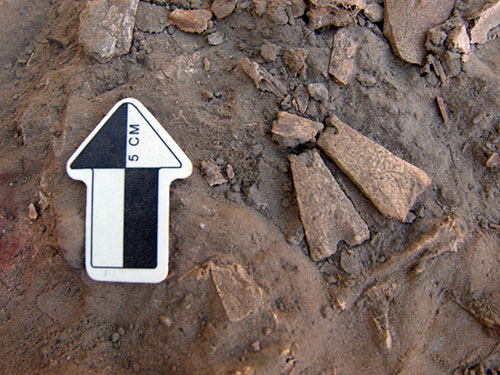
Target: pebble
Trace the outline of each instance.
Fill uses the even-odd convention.
[[[114,332],[111,336],[111,340],[113,343],[117,343],[120,339],[121,337],[119,333],[118,332]]]
[[[165,315],[160,315],[159,318],[160,322],[165,326],[167,327],[171,327],[172,323],[171,319]]]
[[[208,72],[210,69],[211,64],[209,59],[205,57],[203,60],[203,67],[206,72]]]
[[[487,168],[495,168],[500,167],[500,158],[499,154],[495,152],[490,154],[485,164]]]
[[[259,341],[255,341],[251,343],[251,347],[254,352],[259,352],[261,350],[260,343]]]
[[[109,61],[112,57],[123,55],[129,51],[131,44],[135,20],[135,16],[139,0],[115,0],[111,2],[107,0],[95,0],[87,2],[85,7],[80,15],[79,34],[79,39],[83,46],[86,52],[102,62]]]
[[[231,180],[235,177],[235,173],[233,168],[231,164],[227,164],[225,170],[226,175],[229,180]]]
[[[181,30],[185,32],[192,33],[201,33],[208,28],[208,23],[212,16],[212,11],[203,9],[188,10],[176,9],[169,15],[169,22],[173,25],[177,26]]]
[[[261,56],[268,62],[275,62],[280,51],[280,47],[276,45],[266,41],[261,47],[260,52]]]
[[[36,206],[35,207],[34,203],[30,203],[28,207],[28,216],[31,221],[33,221],[37,220],[38,216],[39,216],[38,213]]]
[[[314,142],[317,134],[323,129],[324,125],[321,123],[314,121],[286,112],[282,111],[278,113],[278,118],[273,122],[272,127],[273,140],[275,141],[283,147],[293,147],[308,142]]]
[[[125,334],[125,329],[122,327],[121,326],[118,330],[119,335],[122,336]]]
[[[463,25],[456,27],[449,33],[445,43],[446,47],[451,51],[455,52],[468,54],[470,51],[470,41],[469,37],[467,33],[467,29],[465,23]]]
[[[224,41],[225,36],[223,32],[220,31],[207,35],[207,40],[208,44],[214,46],[222,44]]]
[[[355,69],[355,58],[358,48],[358,44],[351,33],[350,29],[345,28],[339,30],[334,36],[329,67],[329,72],[334,78],[337,83],[347,85],[350,81]]]
[[[384,10],[382,6],[376,3],[369,3],[363,10],[364,15],[372,22],[374,23],[378,23],[382,21],[384,17]]]
[[[228,182],[226,178],[224,178],[221,172],[220,168],[214,161],[210,160],[203,160],[200,164],[202,170],[205,176],[207,183],[211,186],[220,185]]]
[[[329,97],[329,93],[327,88],[324,84],[320,83],[310,83],[312,84],[308,84],[307,88],[310,96],[314,99],[321,102],[328,102]]]
[[[264,335],[268,336],[272,333],[272,329],[268,327],[265,327],[263,331]]]
[[[212,4],[211,9],[214,14],[218,20],[222,19],[228,16],[235,10],[237,2],[237,0],[214,0]]]

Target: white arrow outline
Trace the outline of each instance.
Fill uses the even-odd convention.
[[[168,274],[169,236],[169,188],[172,181],[189,177],[192,172],[192,163],[182,150],[144,105],[134,98],[127,98],[118,101],[87,137],[67,161],[66,170],[69,176],[73,179],[83,181],[87,187],[86,200],[85,258],[86,268],[89,277],[97,281],[158,283],[164,280]],[[92,240],[92,212],[93,181],[93,169],[71,169],[70,166],[73,162],[110,118],[117,109],[124,104],[133,104],[150,124],[157,133],[165,142],[181,163],[181,168],[159,168],[158,173],[158,208],[157,267],[153,269],[145,269],[101,267],[95,267],[91,264]]]

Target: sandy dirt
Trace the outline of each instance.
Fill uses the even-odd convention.
[[[174,8],[210,8],[210,2],[169,1],[139,2],[142,20],[134,28],[131,48],[127,54],[100,62],[85,52],[79,40],[79,17],[87,2],[55,0],[0,0],[0,82],[2,123],[0,141],[0,374],[299,374],[312,375],[373,374],[500,374],[500,168],[486,166],[489,156],[500,151],[500,41],[498,28],[491,31],[487,43],[471,45],[470,57],[445,79],[396,57],[383,33],[383,21],[373,23],[361,11],[345,29],[329,26],[312,30],[301,2],[266,1],[253,2],[240,0],[230,15],[218,21],[214,16],[202,34],[184,32],[167,22]],[[93,282],[85,273],[84,260],[85,186],[67,177],[64,163],[118,99],[135,97],[148,108],[191,159],[195,167],[191,177],[171,184],[169,275],[164,282],[155,285]],[[331,114],[398,157],[426,172],[432,183],[416,200],[404,221],[386,218],[334,162],[318,149],[323,161],[370,231],[369,239],[354,247],[341,240],[329,256],[316,262],[311,260],[298,206],[288,156],[317,148],[312,141],[287,149],[272,140],[272,124],[283,110],[327,125]],[[354,69],[347,84],[338,83],[329,72],[331,49],[338,30],[347,30],[356,52],[340,59]],[[259,90],[240,61],[248,57],[277,81]],[[201,167],[209,159],[221,171],[221,183],[211,186]],[[483,1],[456,1],[454,14],[463,15],[483,5]],[[308,84],[322,83],[328,92],[309,94]],[[445,124],[435,97],[440,96],[448,119]],[[302,49],[303,61],[288,50]]]

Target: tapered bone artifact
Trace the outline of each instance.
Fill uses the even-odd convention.
[[[328,118],[331,126],[321,134],[317,144],[362,191],[384,216],[404,221],[417,196],[430,186],[431,180],[425,172],[394,155],[386,149],[367,138],[341,121],[335,115]]]
[[[317,261],[335,254],[338,242],[344,241],[351,246],[359,244],[369,238],[370,234],[368,227],[358,213],[349,199],[344,193],[324,163],[318,151],[306,151],[298,156],[293,154],[289,156],[295,189],[301,217],[310,251],[310,255],[313,260]]]

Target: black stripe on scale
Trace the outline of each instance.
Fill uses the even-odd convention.
[[[158,199],[158,168],[129,168],[125,170],[125,198],[124,221],[124,268],[156,268],[158,260],[157,261]]]

